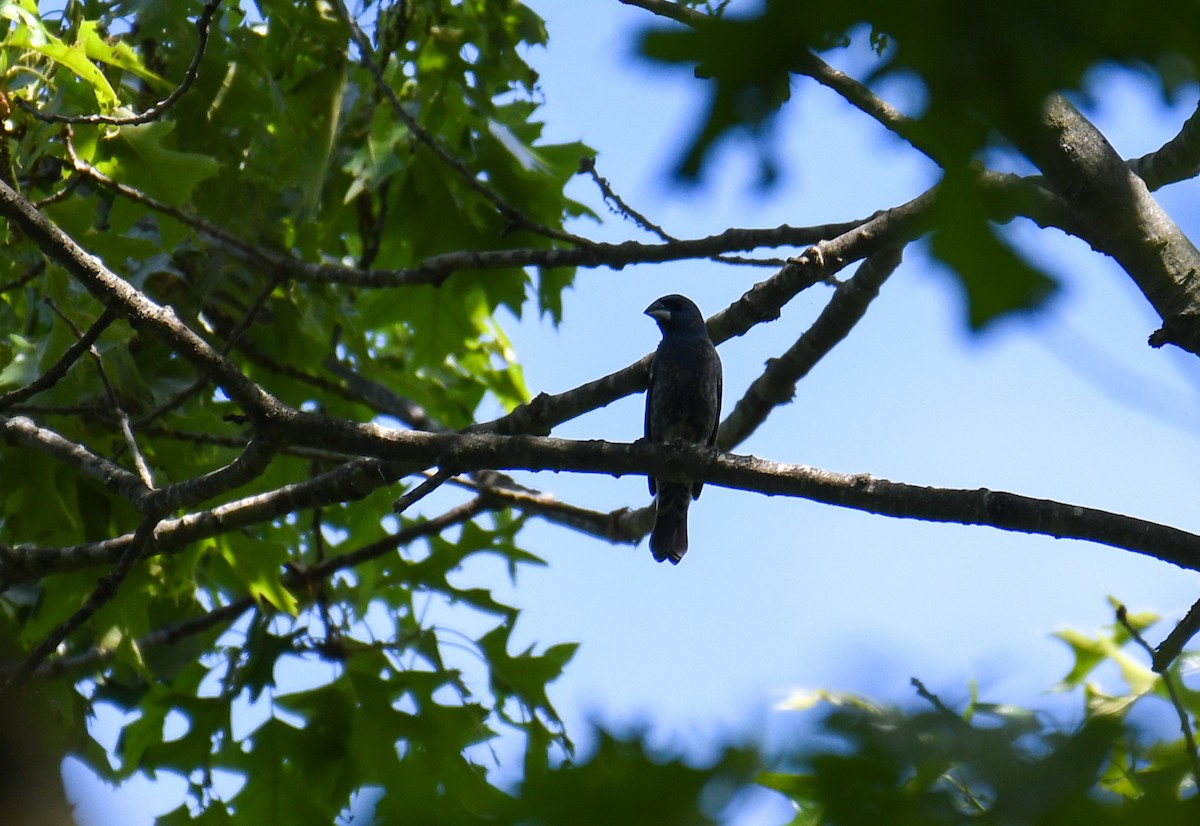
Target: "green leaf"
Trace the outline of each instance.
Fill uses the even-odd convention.
[[[126,70],[146,81],[161,92],[169,92],[175,87],[171,82],[146,68],[136,51],[123,41],[118,41],[114,44],[107,43],[99,32],[97,21],[85,20],[80,23],[76,42],[82,45],[88,58]]]
[[[85,82],[90,87],[101,110],[105,112],[111,111],[118,103],[116,92],[102,72],[89,60],[85,46],[79,43],[68,46],[46,29],[36,14],[36,7],[32,10],[10,2],[0,3],[0,18],[6,18],[17,23],[7,38],[7,45],[28,49],[49,59],[62,66]]]
[[[1014,313],[1030,311],[1044,306],[1059,286],[1053,277],[1027,262],[1002,240],[989,221],[976,185],[965,173],[946,174],[940,185],[937,204],[934,210],[934,229],[930,241],[930,250],[936,259],[948,267],[961,289],[964,299],[968,324],[973,331],[981,331],[991,324]]]
[[[179,206],[188,202],[195,187],[201,182],[218,174],[219,161],[206,154],[179,151],[168,146],[176,124],[167,120],[142,125],[121,127],[115,135],[105,143],[109,158],[96,164],[100,171],[173,206]]]
[[[258,543],[237,543],[237,550],[231,545],[221,547],[221,555],[257,602],[269,605],[292,616],[298,615],[299,602],[282,584],[283,565],[288,559],[287,547],[264,540]]]

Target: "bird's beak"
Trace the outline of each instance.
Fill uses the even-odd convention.
[[[656,322],[664,322],[670,319],[672,313],[658,299],[644,311],[644,314],[656,320]]]

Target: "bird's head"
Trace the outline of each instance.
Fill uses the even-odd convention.
[[[665,333],[669,330],[684,330],[698,326],[703,330],[704,324],[704,318],[698,307],[687,297],[677,294],[672,294],[659,298],[647,307],[644,313],[654,319],[660,329]]]

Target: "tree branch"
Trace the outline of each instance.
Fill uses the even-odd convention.
[[[308,592],[307,586],[324,580],[338,572],[366,562],[425,537],[436,534],[472,518],[486,508],[482,498],[478,497],[434,518],[406,527],[362,548],[329,559],[318,565],[305,568],[290,568],[283,578],[282,585],[302,596]],[[220,625],[231,623],[258,604],[253,596],[246,596],[196,617],[192,617],[146,634],[136,640],[137,649],[143,651],[153,648],[171,645]],[[85,653],[49,659],[36,669],[35,676],[45,678],[106,663],[116,655],[114,649],[97,646]]]
[[[901,262],[900,249],[889,249],[867,258],[853,277],[839,286],[825,308],[812,325],[782,356],[769,360],[765,371],[750,386],[720,427],[717,442],[722,449],[729,449],[741,443],[763,423],[773,409],[792,400],[798,382],[826,355],[845,338],[862,317],[883,283]]]
[[[719,454],[707,448],[639,442],[631,445],[522,436],[505,437],[492,434],[438,434],[391,430],[370,424],[357,425],[304,413],[291,425],[310,438],[343,450],[395,462],[469,470],[489,468],[566,471],[615,475],[632,474],[703,481],[715,485],[773,495],[789,496],[896,517],[987,526],[1009,530],[1090,541],[1134,551],[1187,568],[1200,570],[1200,536],[1140,519],[1084,507],[989,490],[938,489],[763,460],[749,456]]]
[[[145,325],[217,385],[249,415],[260,419],[287,414],[287,408],[244,374],[231,362],[179,320],[172,308],[160,306],[110,270],[96,257],[90,254],[5,182],[0,179],[0,213],[14,223],[50,257],[62,266],[102,303],[113,305],[136,325]]]
[[[1152,344],[1172,343],[1200,355],[1200,252],[1151,196],[1144,181],[1131,171],[1102,134],[1064,98],[1055,94],[1044,103],[1042,124],[1025,136],[1016,136],[1018,145],[1038,165],[1079,217],[1080,235],[1095,248],[1112,256],[1124,268],[1164,321],[1164,327],[1152,339]]]
[[[916,122],[902,113],[854,78],[831,66],[815,54],[806,50],[800,50],[790,69],[795,73],[804,75],[835,92],[853,106],[868,115],[940,166],[944,166],[936,151],[917,134]]]
[[[731,228],[706,238],[676,239],[662,243],[625,242],[617,244],[593,242],[578,248],[517,248],[494,250],[461,250],[428,257],[415,267],[392,269],[367,269],[327,263],[310,263],[245,242],[228,231],[182,209],[163,203],[128,185],[108,177],[81,159],[72,157],[76,171],[132,201],[169,216],[207,237],[240,262],[300,281],[349,285],[367,288],[384,288],[442,284],[456,272],[467,270],[574,267],[621,269],[628,265],[706,258],[721,258],[730,252],[746,252],[768,247],[805,247],[847,233],[866,222],[859,220],[804,227],[781,226],[774,228]]]
[[[640,228],[655,235],[665,242],[676,242],[680,240],[672,236],[665,230],[625,202],[613,189],[608,180],[600,175],[597,170],[595,157],[585,157],[580,160],[580,171],[588,174],[596,185],[600,192],[603,200],[611,206],[612,211],[619,215],[630,219]]]
[[[152,492],[136,474],[107,459],[97,455],[78,443],[68,440],[55,432],[38,426],[27,416],[8,417],[0,416],[0,428],[7,439],[44,452],[100,482],[107,488],[131,503],[137,509],[144,510],[147,499]]]
[[[455,436],[396,432],[380,441],[363,431],[378,430],[371,425],[325,429],[314,422],[305,432],[320,434],[321,441],[394,460],[413,455],[396,443],[414,440],[424,442],[420,450],[430,465],[463,470],[482,468],[569,471],[620,475],[628,473],[704,481],[715,485],[774,495],[793,496],[888,516],[994,527],[1008,530],[1085,540],[1133,551],[1194,570],[1200,570],[1200,536],[1135,518],[1084,507],[989,490],[937,489],[768,461],[748,456],[716,454],[706,448],[640,443],[629,445],[520,436],[506,438],[484,433]]]
[[[0,410],[6,409],[52,387],[65,376],[69,369],[82,354],[88,351],[99,337],[115,320],[118,314],[110,306],[106,306],[101,314],[63,354],[57,361],[40,376],[28,384],[0,395]]]
[[[1158,669],[1156,652],[1146,641],[1139,631],[1129,620],[1126,606],[1122,604],[1117,607],[1116,614],[1117,620],[1126,630],[1135,642],[1149,654],[1168,693],[1172,705],[1176,712],[1186,747],[1193,775],[1193,783],[1200,782],[1200,756],[1197,752],[1197,748],[1190,717],[1175,683],[1175,679],[1167,669]]]
[[[99,351],[93,346],[89,346],[88,352],[95,366],[102,385],[108,398],[111,409],[117,419],[118,427],[134,465],[135,471],[145,487],[151,490],[155,488],[152,472],[138,443],[132,424],[119,395],[109,376]],[[62,310],[51,297],[46,296],[43,300],[51,310],[72,332],[78,341],[84,339],[84,334]]]
[[[744,334],[758,324],[778,318],[782,307],[801,291],[837,273],[848,264],[919,237],[928,228],[929,214],[936,198],[936,187],[900,206],[882,212],[827,241],[820,242],[800,256],[791,260],[778,273],[757,284],[731,305],[708,319],[709,335],[716,344]],[[651,355],[647,355],[632,365],[563,393],[552,395],[543,393],[501,418],[474,426],[474,432],[547,434],[557,425],[646,388]]]
[[[896,517],[975,525],[1095,542],[1140,553],[1187,568],[1200,570],[1200,536],[1143,520],[1084,507],[989,490],[937,489],[729,454],[719,454],[706,448],[641,442],[631,445],[480,433],[444,434],[391,430],[371,424],[355,424],[312,414],[302,414],[289,422],[284,435],[319,442],[333,448],[389,462],[465,470],[496,468],[582,472],[614,475],[633,474],[696,480],[723,487],[794,497]],[[176,520],[163,520],[155,542],[161,550],[172,550],[200,538],[324,503],[360,497],[392,480],[379,460],[356,460],[305,484],[290,486]],[[5,548],[2,559],[6,582],[15,582],[48,572],[114,561],[127,552],[134,536],[60,549]]]
[[[1200,105],[1182,126],[1179,133],[1157,150],[1129,162],[1130,169],[1144,180],[1151,192],[1169,184],[1196,177],[1200,172]]]
[[[641,8],[663,17],[691,26],[704,23],[709,19],[708,15],[701,13],[668,0],[620,0],[621,3]]]
[[[196,541],[236,530],[245,529],[304,509],[358,500],[380,487],[393,484],[398,477],[387,462],[359,458],[347,462],[330,471],[299,483],[281,486],[268,492],[252,495],[178,518],[162,520],[156,531],[156,547],[159,552],[177,551]],[[114,563],[119,560],[134,537],[129,533],[107,539],[58,548],[48,548],[28,546],[0,547],[0,579],[6,586],[35,579],[46,574]],[[168,488],[158,494],[168,499],[173,495]]]

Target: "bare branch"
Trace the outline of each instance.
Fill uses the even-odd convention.
[[[271,491],[246,497],[177,518],[163,520],[156,531],[156,549],[160,552],[177,551],[198,540],[249,527],[313,507],[358,500],[380,487],[393,484],[398,477],[387,462],[360,458],[346,462],[330,471],[300,483],[282,486]],[[0,580],[7,585],[32,580],[49,573],[114,563],[119,560],[133,538],[131,533],[107,539],[58,548],[46,548],[26,546],[0,548]],[[158,494],[168,500],[175,495],[168,487]],[[231,467],[227,472],[231,475],[239,472]]]
[[[330,558],[319,564],[302,570],[303,577],[308,581],[325,578],[338,571],[344,570],[391,552],[417,538],[438,533],[456,524],[467,521],[490,507],[485,497],[477,497],[434,518],[408,527],[356,550]]]
[[[1153,667],[1155,671],[1161,673],[1166,671],[1174,660],[1180,655],[1188,642],[1200,632],[1200,600],[1198,600],[1158,647],[1153,656]]]
[[[897,517],[975,525],[1089,541],[1133,551],[1200,571],[1200,536],[1139,519],[1075,505],[986,490],[937,489],[716,452],[706,448],[641,442],[630,445],[479,433],[441,434],[391,430],[371,424],[354,424],[308,413],[284,421],[282,436],[320,442],[332,448],[385,460],[356,460],[303,484],[290,486],[176,520],[165,520],[159,529],[155,545],[164,552],[202,538],[324,503],[358,498],[394,480],[394,463],[465,470],[496,468],[649,475],[661,478],[685,478],[737,489],[795,497]],[[2,559],[6,582],[16,582],[50,571],[110,562],[126,553],[135,536],[59,549],[5,548]]]
[[[1151,196],[1144,181],[1132,172],[1102,134],[1064,98],[1055,94],[1044,103],[1042,124],[1026,136],[1017,136],[1021,149],[1037,164],[1079,217],[1081,236],[1095,248],[1115,257],[1165,322],[1163,328],[1152,340],[1152,344],[1172,343],[1200,355],[1200,252]]]
[[[144,635],[136,640],[136,646],[139,651],[174,644],[182,640],[202,633],[219,625],[231,623],[247,611],[255,607],[256,603],[253,597],[244,597],[234,602],[198,616],[165,627]],[[115,649],[98,646],[79,654],[49,658],[31,676],[46,679],[65,673],[78,671],[107,663],[115,657]]]
[[[1200,105],[1182,126],[1179,133],[1157,150],[1128,162],[1130,169],[1144,180],[1151,192],[1169,184],[1196,177],[1200,172]]]
[[[862,317],[883,283],[901,262],[900,249],[890,249],[876,254],[865,260],[853,277],[839,286],[830,301],[814,323],[781,357],[769,360],[765,371],[750,386],[720,427],[717,442],[722,449],[729,449],[743,441],[763,423],[773,409],[792,400],[798,382],[827,354],[845,338]]]
[[[247,443],[244,449],[235,459],[224,466],[194,478],[162,488],[157,491],[157,498],[165,511],[190,506],[246,484],[262,475],[277,452],[277,445],[267,438],[254,438]]]
[[[453,476],[455,472],[440,469],[435,473],[428,476],[423,482],[394,501],[392,507],[393,513],[400,514],[439,488]]]
[[[154,198],[134,187],[109,177],[78,156],[75,151],[71,133],[68,126],[65,142],[68,155],[75,172],[119,194],[123,197],[176,220],[217,242],[226,250],[244,262],[249,261],[260,267],[271,266],[277,261],[284,261],[284,257],[256,247],[242,240],[223,228],[185,210]]]
[[[322,363],[325,368],[344,382],[345,386],[343,391],[348,397],[364,402],[381,414],[393,417],[415,429],[437,432],[448,432],[449,428],[430,417],[423,407],[409,399],[402,397],[379,383],[363,377],[350,366],[331,356]]]
[[[129,418],[114,386],[109,378],[99,351],[93,346],[89,346],[88,350],[109,400],[110,405],[118,420],[118,426],[131,457],[137,474],[147,489],[153,490],[155,486],[149,466],[138,444]],[[62,311],[51,297],[45,296],[43,300],[63,323],[71,330],[78,340],[83,339],[83,334],[70,318]]]
[[[837,93],[849,103],[874,119],[940,166],[944,165],[935,152],[917,133],[915,121],[906,116],[854,78],[831,66],[812,52],[800,50],[791,68],[793,72],[807,76]]]
[[[14,289],[18,289],[41,275],[45,270],[45,259],[41,257],[38,261],[29,267],[18,277],[8,282],[0,283],[0,294]]]
[[[624,4],[639,7],[660,16],[691,26],[703,23],[709,19],[708,15],[666,0],[619,0]]]
[[[611,204],[614,211],[621,216],[630,218],[636,224],[643,229],[654,234],[664,241],[671,242],[680,240],[667,233],[664,229],[630,206],[613,190],[608,180],[600,175],[596,169],[596,159],[592,157],[586,157],[580,160],[580,171],[588,174],[596,185],[599,190],[604,201]]]
[[[254,321],[275,288],[285,279],[278,273],[267,281],[241,319],[226,331],[226,341],[220,350],[221,356],[227,356],[234,347],[240,342],[245,331]],[[191,397],[209,384],[208,378],[202,376],[187,387],[177,393],[153,410],[138,419],[138,425],[150,424],[169,412],[178,408]],[[206,307],[206,314],[210,315]]]
[[[8,417],[0,416],[0,427],[6,438],[47,453],[68,465],[99,481],[140,510],[144,509],[147,498],[152,492],[137,475],[109,460],[97,455],[78,443],[73,442],[52,431],[38,426],[26,416]]]
[[[414,268],[361,270],[344,266],[298,262],[280,262],[294,279],[314,282],[348,284],[363,287],[392,287],[425,284],[439,285],[456,272],[467,270],[509,269],[519,267],[606,267],[619,269],[629,265],[714,257],[730,252],[752,251],[764,247],[805,247],[821,240],[839,236],[862,225],[865,221],[858,220],[833,224],[804,227],[781,226],[773,229],[730,229],[709,237],[648,244],[630,241],[614,244],[594,242],[586,248],[570,249],[512,249],[485,251],[464,250],[432,256]]]
[[[731,228],[712,236],[650,244],[629,241],[618,244],[591,242],[584,248],[519,248],[481,251],[465,250],[430,256],[415,267],[395,269],[367,269],[327,263],[310,263],[244,242],[228,231],[179,208],[163,203],[128,185],[110,178],[76,157],[75,170],[132,201],[169,216],[213,240],[229,254],[248,265],[297,280],[380,288],[441,284],[458,271],[508,269],[524,267],[606,267],[619,269],[629,265],[704,258],[732,261],[725,253],[754,251],[766,247],[803,247],[844,234],[866,222],[859,220],[804,227],[781,226],[769,229]]]
[[[734,303],[708,320],[709,337],[718,344],[733,337],[743,335],[758,324],[778,318],[782,307],[801,291],[835,274],[848,264],[894,246],[899,246],[921,235],[927,227],[929,212],[936,199],[936,189],[931,189],[917,198],[893,209],[882,212],[827,241],[823,241],[790,262],[771,278],[757,284]],[[557,425],[645,388],[648,377],[650,354],[632,365],[563,393],[552,396],[544,393],[501,418],[472,427],[477,432],[548,434]]]
[[[932,521],[991,526],[1007,530],[1086,540],[1129,550],[1200,571],[1200,536],[1127,516],[1004,492],[931,488],[768,461],[752,457],[717,453],[708,448],[640,442],[631,445],[522,436],[504,437],[482,433],[451,435],[389,430],[373,425],[354,425],[319,416],[304,414],[288,424],[332,447],[393,461],[467,470],[489,468],[565,471],[618,475],[632,474],[705,481],[715,485],[775,495],[793,496],[884,515]]]

